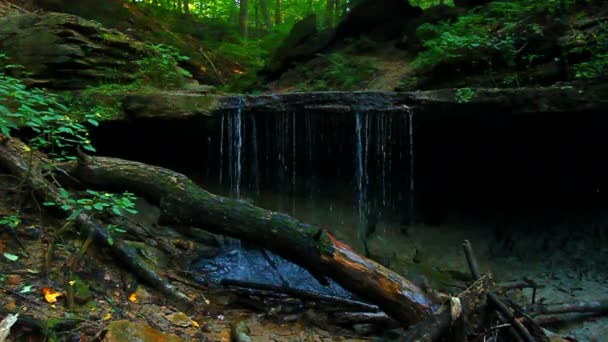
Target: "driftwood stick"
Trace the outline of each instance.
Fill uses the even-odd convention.
[[[379,312],[379,307],[364,302],[328,295],[313,292],[304,290],[281,286],[270,285],[231,279],[222,279],[221,284],[225,286],[232,286],[284,294],[303,299],[329,302],[346,307],[371,312]]]
[[[400,340],[404,342],[415,341],[423,341],[427,342],[434,341],[440,338],[443,333],[449,328],[453,321],[451,310],[451,303],[443,304],[432,316],[408,329]],[[493,284],[492,276],[489,274],[483,276],[478,279],[468,288],[458,296],[462,310],[461,316],[469,317],[478,306],[484,301],[489,290]]]
[[[332,314],[332,321],[336,323],[344,326],[357,324],[372,324],[376,326],[380,326],[388,329],[397,328],[399,327],[399,323],[395,321],[388,316],[382,312],[337,312]]]
[[[535,339],[524,325],[516,319],[515,315],[512,312],[500,299],[494,292],[490,291],[486,294],[490,302],[497,307],[498,311],[502,317],[501,319],[505,323],[510,323],[516,331],[518,336],[526,342],[535,342]],[[472,246],[468,240],[464,240],[463,247],[468,264],[472,275],[475,279],[479,279],[480,275],[480,272],[478,264],[474,254]]]
[[[532,316],[549,315],[571,313],[588,313],[603,314],[608,313],[608,299],[601,299],[603,300],[591,301],[580,301],[564,303],[560,303],[544,304],[546,303],[528,305],[523,308],[525,312]]]

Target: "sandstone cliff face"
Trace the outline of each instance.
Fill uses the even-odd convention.
[[[142,68],[139,60],[158,54],[156,50],[115,30],[106,29],[101,24],[68,14],[49,12],[31,13],[13,14],[0,18],[0,50],[8,57],[11,64],[18,64],[23,66],[21,77],[30,85],[58,89],[82,89],[86,87],[109,83],[116,84],[128,84],[136,80]]]

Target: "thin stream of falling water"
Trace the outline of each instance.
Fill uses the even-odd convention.
[[[295,216],[295,210],[296,184],[296,138],[297,140],[296,133],[296,116],[295,112],[292,112],[292,175],[291,200],[292,198],[291,205],[291,214]]]
[[[220,162],[219,169],[219,184],[222,185],[223,183],[223,174],[224,144],[224,129],[225,115],[223,114],[221,115],[220,136],[220,149],[219,164]]]
[[[252,173],[254,192],[256,196],[260,196],[259,171],[258,150],[258,146],[257,129],[255,116],[251,114],[250,118],[251,122],[251,128],[252,150],[252,163],[253,161],[252,169]]]
[[[415,161],[414,138],[414,122],[415,118],[413,110],[408,110],[409,126],[409,161],[410,173],[409,210],[409,222],[411,227],[415,222],[415,177],[414,173],[415,169]]]
[[[239,102],[239,105],[235,115],[234,122],[235,127],[234,128],[236,138],[235,145],[235,151],[236,155],[235,162],[235,182],[233,186],[234,192],[237,198],[240,198],[240,189],[242,173],[242,151],[243,143],[242,120],[242,102]]]
[[[359,218],[360,230],[358,228],[359,240],[363,241],[365,238],[365,224],[367,212],[368,174],[367,176],[367,159],[368,115],[363,113],[358,112],[355,114],[356,126],[356,153],[355,157],[356,171],[355,176],[356,185],[357,207]]]

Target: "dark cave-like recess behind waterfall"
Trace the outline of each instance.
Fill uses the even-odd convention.
[[[238,110],[209,117],[169,121],[149,120],[132,123],[107,123],[95,132],[94,138],[99,154],[116,156],[168,167],[187,174],[210,191],[252,201],[259,205],[296,215],[305,207],[310,211],[328,211],[329,215],[357,216],[346,220],[354,225],[389,217],[400,226],[418,223],[438,225],[458,223],[469,224],[497,222],[535,221],[539,229],[568,217],[589,219],[602,224],[606,202],[608,136],[605,132],[608,119],[600,113],[594,112],[571,114],[567,113],[519,114],[496,112],[477,114],[426,113],[418,115],[413,111],[329,113],[325,112],[253,113]],[[112,147],[117,136],[122,142],[120,150]]]

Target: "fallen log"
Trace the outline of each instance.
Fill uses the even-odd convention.
[[[413,326],[407,330],[400,340],[406,342],[422,341],[429,342],[438,340],[446,331],[454,321],[451,310],[451,304],[449,303],[443,305],[431,316],[425,320]],[[476,308],[484,304],[487,295],[493,285],[493,280],[491,275],[484,275],[477,280],[468,288],[458,296],[461,312],[461,316],[470,317]]]
[[[549,315],[572,313],[584,313],[603,314],[608,313],[608,300],[602,299],[603,300],[589,301],[581,301],[562,303],[540,303],[528,305],[522,309],[531,316]]]
[[[50,200],[58,203],[65,204],[65,199],[60,196],[59,188],[42,176],[45,167],[49,161],[45,155],[33,151],[26,145],[18,139],[10,138],[0,134],[0,165],[19,178],[41,198]],[[91,216],[82,213],[75,218],[75,222],[85,230],[85,236],[93,232],[99,241],[106,244],[120,260],[124,263],[138,276],[164,294],[173,299],[180,308],[185,311],[192,309],[193,304],[190,298],[156,273],[156,271],[139,258],[136,251],[128,247],[117,238],[112,245],[107,243],[109,235],[102,222]]]
[[[74,177],[94,187],[106,189],[128,190],[146,198],[149,202],[161,205],[162,223],[191,227],[199,227],[209,231],[243,240],[273,252],[307,269],[320,280],[330,277],[346,289],[371,302],[403,325],[408,326],[427,318],[432,312],[433,304],[422,290],[398,274],[358,254],[350,247],[338,241],[324,228],[303,223],[287,215],[260,208],[248,202],[221,197],[203,190],[183,175],[164,168],[114,158],[94,157],[81,155],[78,161],[64,165],[64,169]]]

